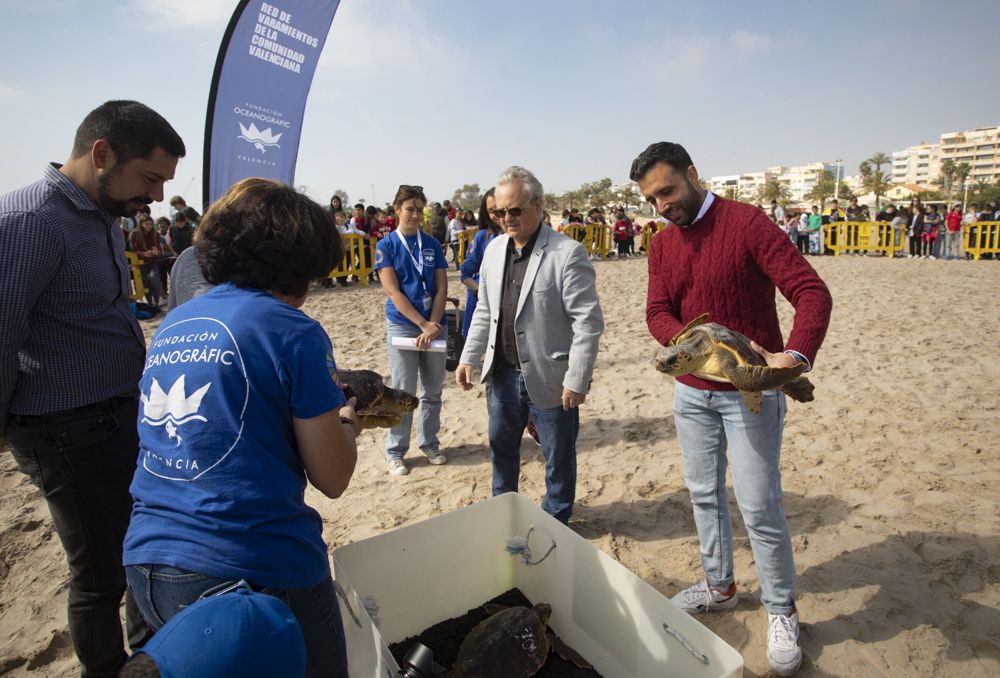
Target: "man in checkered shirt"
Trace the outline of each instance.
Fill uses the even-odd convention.
[[[178,159],[186,154],[183,141],[166,120],[149,108],[135,101],[109,101],[88,114],[78,129],[69,159],[63,164],[49,163],[40,181],[0,197],[0,450],[6,441],[18,466],[45,495],[70,568],[69,630],[84,676],[115,676],[126,659],[118,610],[126,587],[121,545],[131,513],[130,485],[138,456],[137,418],[138,384],[145,362],[145,338],[130,309],[130,271],[118,218],[163,198],[164,183],[173,178]],[[129,599],[126,614],[130,642],[142,642],[147,629]]]

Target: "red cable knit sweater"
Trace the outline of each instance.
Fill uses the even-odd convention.
[[[771,352],[791,349],[803,354],[813,363],[827,330],[833,300],[824,282],[790,241],[789,237],[758,208],[716,196],[704,217],[686,229],[672,225],[654,237],[648,262],[649,272],[646,317],[649,331],[662,344],[666,344],[692,320],[703,313],[710,313],[709,320],[743,333]],[[795,309],[794,323],[787,344],[783,344],[775,303],[776,286]],[[736,390],[731,384],[715,382],[686,375],[677,380],[691,387],[707,390]]]

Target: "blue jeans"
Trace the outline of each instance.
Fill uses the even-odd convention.
[[[440,443],[438,437],[446,357],[445,353],[399,349],[392,346],[392,337],[418,337],[422,332],[415,326],[387,322],[387,338],[391,386],[415,395],[418,379],[420,384],[418,431],[418,443],[421,451],[438,450]],[[411,429],[414,413],[405,415],[400,425],[390,428],[386,437],[386,456],[402,459],[409,449]]]
[[[332,579],[328,579],[315,586],[304,588],[276,589],[252,586],[254,589],[282,600],[292,611],[298,621],[305,641],[307,656],[307,677],[347,676],[347,657],[343,627]],[[129,587],[142,614],[151,627],[157,631],[177,613],[197,601],[203,593],[210,593],[234,583],[233,579],[219,578],[164,565],[132,565],[125,568]]]
[[[701,390],[676,383],[673,410],[681,451],[685,482],[689,490],[700,543],[702,565],[709,585],[727,588],[734,581],[732,530],[726,487],[727,445],[736,498],[747,529],[760,580],[762,604],[773,614],[789,614],[794,608],[794,589],[795,573],[790,535],[783,507],[779,463],[786,403],[784,394],[778,391],[765,391],[760,414],[753,414],[747,409],[738,392]]]
[[[119,609],[124,594],[126,629],[131,648],[140,647],[151,633],[126,590],[125,570],[122,566],[122,545],[131,514],[132,500],[129,490],[140,449],[136,427],[138,400],[134,398],[115,398],[70,410],[43,415],[10,415],[7,431],[9,446],[18,467],[44,495],[66,556],[69,570],[68,629],[84,677],[116,676],[126,660]]]
[[[579,411],[576,407],[566,411],[560,406],[547,409],[538,408],[531,401],[520,372],[498,361],[494,363],[488,396],[489,423],[488,427],[493,473],[492,488],[494,496],[517,491],[520,471],[520,444],[529,416],[535,424],[546,463],[546,495],[541,504],[543,510],[565,524],[571,516],[575,497],[577,463],[576,458],[576,442],[579,429]]]

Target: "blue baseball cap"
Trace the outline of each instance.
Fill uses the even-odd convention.
[[[299,624],[290,609],[279,599],[241,587],[230,592],[200,600],[171,618],[140,651],[154,660],[163,678],[216,678],[224,676],[238,676],[245,678],[301,677],[305,675],[306,659],[305,644]]]

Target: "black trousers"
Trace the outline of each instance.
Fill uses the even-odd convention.
[[[8,442],[20,471],[26,474],[45,496],[70,569],[68,608],[69,631],[84,676],[116,676],[126,658],[118,609],[127,588],[122,561],[123,541],[133,507],[129,489],[136,466],[139,446],[136,426],[138,403],[132,398],[116,398],[67,411],[37,416],[11,414],[7,432]],[[130,596],[126,596],[126,622],[130,646],[139,648],[151,633]]]

